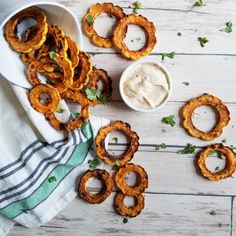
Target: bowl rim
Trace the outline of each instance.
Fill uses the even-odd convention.
[[[82,35],[82,31],[78,20],[74,13],[68,8],[65,6],[61,4],[56,2],[40,1],[35,1],[37,2],[33,2],[24,4],[20,7],[12,11],[3,21],[0,25],[0,30],[2,30],[9,19],[19,12],[29,7],[35,6],[46,5],[56,6],[61,8],[68,12],[71,15],[77,26],[79,33],[80,48],[83,49]]]
[[[19,7],[11,12],[2,22],[0,25],[0,32],[4,34],[4,27],[8,20],[16,14],[21,11],[29,7],[36,6],[36,7],[45,6],[54,6],[62,9],[67,13],[68,13],[73,20],[76,27],[77,27],[78,37],[77,39],[80,49],[83,50],[83,38],[81,26],[76,16],[70,9],[63,5],[59,3],[44,1],[34,1],[36,2],[32,2],[24,4],[23,4]],[[24,88],[29,88],[29,84],[28,86],[27,83],[17,83],[9,78],[8,73],[7,75],[4,71],[0,70],[0,76],[1,74],[3,78],[14,84]]]
[[[166,67],[159,62],[149,59],[142,59],[140,60],[135,62],[126,67],[126,68],[122,73],[119,83],[119,91],[122,99],[125,103],[127,106],[136,111],[142,112],[146,113],[156,111],[163,107],[166,104],[170,97],[172,93],[173,86],[172,81],[172,77]],[[140,64],[144,64],[142,63],[149,63],[157,65],[165,74],[169,85],[169,90],[168,94],[161,104],[152,109],[140,109],[131,104],[128,100],[124,94],[123,88],[123,84],[127,78],[125,75],[128,70],[136,65]]]

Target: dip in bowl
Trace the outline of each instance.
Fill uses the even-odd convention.
[[[122,74],[120,81],[119,87],[121,96],[124,102],[131,108],[137,111],[144,112],[148,112],[155,111],[159,109],[166,103],[169,98],[172,91],[172,82],[171,77],[166,68],[154,61],[138,61],[128,66]]]

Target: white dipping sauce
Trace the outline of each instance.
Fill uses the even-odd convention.
[[[139,64],[134,65],[125,75],[126,78],[123,84],[123,88],[124,94],[130,104],[132,104],[135,108],[145,110],[149,110],[154,108],[158,106],[165,100],[169,93],[170,88],[167,77],[165,73],[157,64],[149,62],[144,62]]]

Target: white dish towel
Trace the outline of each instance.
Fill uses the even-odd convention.
[[[84,171],[88,169],[87,159],[93,159],[94,155],[90,149],[93,143],[93,140],[99,128],[109,123],[107,119],[95,117],[91,117],[89,122],[80,129],[73,131],[67,135],[52,128],[41,113],[36,112],[31,106],[28,99],[26,89],[10,84],[2,78],[0,78],[0,183],[0,235],[5,235],[10,229],[15,222],[30,228],[39,226],[46,223],[51,219],[71,201],[77,196],[76,187],[79,178]]]

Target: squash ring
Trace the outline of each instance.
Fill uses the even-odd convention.
[[[113,43],[111,38],[105,38],[98,35],[93,26],[93,24],[90,25],[87,20],[88,17],[92,17],[93,21],[95,21],[96,17],[100,15],[101,13],[105,13],[110,14],[116,17],[117,22],[118,21],[124,17],[125,17],[125,12],[124,14],[123,9],[118,6],[115,6],[111,3],[106,3],[100,4],[98,3],[89,8],[88,14],[84,16],[83,22],[84,30],[87,36],[91,38],[92,42],[97,46],[99,47],[103,47],[108,48],[113,46]]]
[[[103,85],[103,87],[101,93],[103,97],[107,100],[109,100],[111,96],[112,92],[112,82],[111,78],[110,78],[105,70],[101,69],[97,69],[94,67],[93,66],[93,70],[91,74],[90,75],[90,85],[89,87],[96,90],[98,89],[98,82],[101,81]],[[89,104],[92,106],[103,103],[98,99],[95,100],[89,100]]]
[[[60,82],[55,85],[55,88],[57,88],[60,94],[61,93],[65,91],[72,85],[73,81],[74,70],[72,68],[71,63],[68,59],[61,56],[57,54],[56,59],[57,57],[57,63],[63,71],[63,78]],[[29,80],[32,85],[36,85],[41,83],[36,73],[44,68],[42,67],[48,64],[53,63],[55,64],[55,61],[51,59],[46,55],[43,56],[38,59],[38,60],[31,63],[28,70],[28,78]]]
[[[208,180],[216,181],[230,177],[235,171],[235,166],[236,156],[232,149],[221,144],[214,144],[206,147],[199,153],[197,163],[199,168],[201,172],[204,177],[210,179]],[[226,160],[226,165],[224,169],[217,172],[213,172],[211,171],[207,168],[205,163],[206,159],[208,156],[212,151],[219,151],[225,156]]]
[[[89,80],[89,76],[92,71],[92,67],[93,68],[91,60],[87,53],[80,51],[79,56],[78,75],[77,73],[74,77],[74,81],[71,87],[72,90],[80,90],[88,84]]]
[[[126,58],[132,60],[137,60],[141,57],[144,56],[149,55],[154,48],[156,44],[157,41],[156,36],[156,29],[153,23],[148,21],[146,17],[140,16],[142,15],[137,16],[133,14],[130,14],[121,19],[118,23],[114,31],[113,40],[114,45],[121,51],[121,55]],[[141,49],[136,51],[131,50],[125,45],[124,40],[124,33],[130,23],[142,27],[145,32],[146,30],[147,36],[147,42],[145,46]]]
[[[187,130],[190,135],[194,137],[201,138],[199,139],[210,141],[218,137],[222,134],[223,130],[223,128],[227,126],[230,120],[230,113],[228,109],[224,103],[218,98],[212,95],[206,93],[196,98],[194,98],[189,101],[183,106],[182,111],[182,115],[183,119],[182,123],[183,127]],[[195,109],[203,105],[208,105],[215,109],[219,116],[219,120],[218,122],[213,129],[207,132],[204,132],[200,130],[195,127],[192,121],[192,115]]]
[[[119,214],[123,216],[135,217],[135,216],[139,215],[142,210],[144,209],[145,203],[145,199],[143,195],[142,194],[133,196],[135,200],[134,206],[130,207],[128,207],[124,204],[124,200],[126,196],[126,195],[121,192],[118,192],[115,197],[115,209],[117,212]]]
[[[37,111],[41,113],[52,112],[56,110],[59,104],[60,100],[61,100],[60,95],[56,89],[49,85],[44,84],[40,84],[32,88],[29,92],[29,99],[32,107]],[[45,93],[49,96],[49,102],[48,100],[45,104],[40,101],[41,95]]]
[[[108,198],[112,191],[113,187],[113,182],[112,178],[108,172],[105,170],[97,169],[93,171],[88,170],[83,176],[80,181],[78,190],[81,198],[92,204],[99,204],[103,202]],[[103,181],[104,184],[102,189],[101,192],[97,193],[98,194],[93,194],[87,191],[86,186],[87,181],[92,178],[93,178],[95,177]]]
[[[119,160],[120,166],[124,165],[133,158],[134,153],[137,151],[139,144],[139,137],[136,132],[132,131],[129,124],[118,120],[119,121],[115,121],[110,124],[106,126],[101,128],[98,133],[95,140],[96,146],[96,152],[99,158],[105,162],[105,163],[110,165],[113,166],[116,164],[116,160]],[[122,132],[128,137],[130,142],[129,146],[126,151],[122,154],[118,156],[116,156],[109,154],[105,147],[105,140],[108,134],[115,130],[117,130]]]
[[[62,130],[72,131],[73,130],[81,127],[82,125],[83,124],[87,122],[89,118],[89,103],[88,101],[84,96],[77,92],[76,92],[69,89],[68,90],[61,94],[62,98],[71,100],[75,102],[80,104],[81,108],[80,115],[74,120],[72,120],[67,123],[63,123],[58,120],[53,112],[49,112],[45,114],[47,118],[55,129]]]
[[[5,37],[8,42],[13,49],[19,52],[22,52],[27,53],[40,48],[45,41],[46,39],[46,35],[48,30],[48,26],[46,20],[46,16],[42,10],[37,7],[30,7],[21,11],[15,15],[6,23],[5,30]],[[24,20],[26,18],[32,18],[36,20],[38,24],[37,25],[38,30],[37,31],[35,35],[29,40],[25,42],[19,39],[16,33],[16,29],[18,24]]]
[[[120,168],[119,169],[116,174],[115,177],[115,181],[117,186],[122,192],[123,193],[129,196],[133,196],[138,195],[144,192],[144,191],[148,186],[148,176],[146,172],[141,166],[133,164],[134,163],[130,163]],[[131,172],[135,172],[139,177],[139,183],[136,185],[132,187],[128,186],[125,179],[126,175]]]
[[[68,58],[70,59],[72,63],[72,67],[75,68],[79,63],[79,55],[80,51],[78,46],[77,43],[72,40],[69,36],[65,36],[66,39],[68,43],[68,47],[67,54]]]

